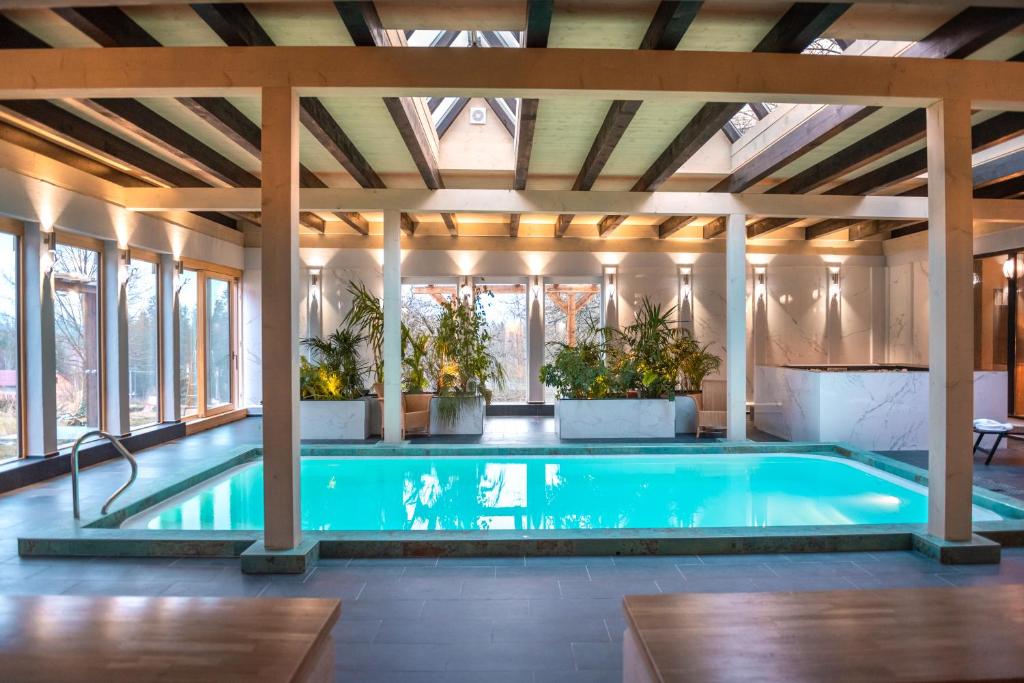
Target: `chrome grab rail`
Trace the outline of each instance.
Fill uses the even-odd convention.
[[[73,511],[75,519],[80,519],[79,491],[78,482],[78,449],[85,439],[94,436],[99,436],[108,440],[115,448],[129,463],[131,467],[131,474],[129,480],[115,491],[106,501],[101,509],[101,514],[106,514],[113,501],[120,495],[136,480],[138,472],[137,462],[133,456],[123,445],[117,437],[101,430],[92,430],[80,436],[74,444],[71,453],[71,473],[73,500]]]

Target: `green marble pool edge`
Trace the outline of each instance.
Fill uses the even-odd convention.
[[[972,503],[1000,514],[1004,520],[975,523],[975,541],[962,544],[936,544],[927,537],[925,524],[847,525],[773,527],[731,527],[696,529],[624,529],[504,531],[434,531],[304,532],[304,543],[299,555],[322,557],[353,557],[577,555],[724,554],[912,550],[947,561],[998,561],[998,546],[1024,546],[1024,501],[975,486]],[[136,557],[239,557],[262,546],[260,531],[143,530],[119,528],[125,520],[224,472],[262,458],[262,446],[248,443],[229,450],[223,459],[151,492],[136,492],[127,503],[107,515],[95,517],[73,529],[62,529],[17,539],[20,556]],[[582,456],[605,455],[760,454],[783,453],[841,456],[927,487],[928,472],[885,456],[841,443],[798,442],[794,443],[717,442],[699,443],[590,442],[543,446],[485,446],[478,444],[418,445],[406,443],[395,444],[302,445],[302,457],[449,457]],[[991,558],[996,559],[972,560],[973,549],[981,548],[980,557]],[[305,561],[278,570],[293,571]]]

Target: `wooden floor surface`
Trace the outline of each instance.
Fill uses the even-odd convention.
[[[627,625],[638,640],[640,658],[646,661],[651,680],[669,682],[688,681],[952,681],[1024,680],[1024,584],[983,587],[837,591],[829,592],[718,594],[675,594],[625,597]]]
[[[341,612],[338,600],[142,597],[0,596],[0,681],[22,683],[35,681],[89,683],[168,681],[212,682],[237,681],[294,681],[308,674]]]

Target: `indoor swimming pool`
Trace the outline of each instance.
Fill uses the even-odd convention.
[[[927,520],[927,490],[918,484],[846,458],[807,454],[717,454],[445,457],[303,457],[301,465],[302,528],[312,531],[432,531],[665,529],[896,524],[919,524]],[[263,467],[259,459],[234,468],[138,514],[126,521],[122,527],[155,530],[257,530],[263,527]],[[994,511],[974,506],[974,521],[1001,520]]]

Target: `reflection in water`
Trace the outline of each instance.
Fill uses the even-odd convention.
[[[302,464],[302,520],[304,529],[328,531],[365,530],[494,530],[735,527],[897,523],[920,523],[926,520],[927,502],[925,495],[837,460],[801,457],[721,456],[545,458],[374,458],[370,459],[306,458]],[[257,462],[139,521],[152,529],[262,529],[262,466]],[[976,509],[976,520],[990,513]]]

